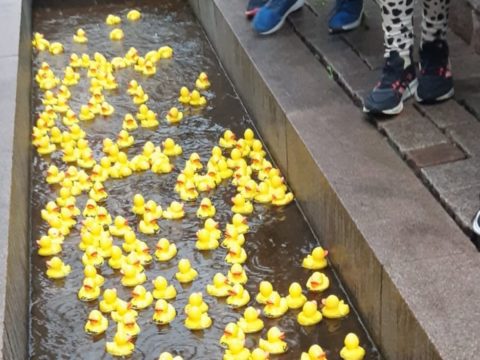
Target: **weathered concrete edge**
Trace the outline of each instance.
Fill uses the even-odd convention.
[[[1,71],[6,74],[7,82],[2,84],[3,90],[2,97],[7,100],[7,109],[2,109],[2,131],[0,131],[0,162],[2,166],[2,180],[0,180],[0,192],[4,195],[1,199],[0,242],[0,277],[0,317],[2,324],[0,330],[1,358],[11,360],[28,359],[28,349],[29,250],[29,180],[30,158],[30,100],[31,78],[31,0],[23,0],[16,3],[16,7],[8,24],[15,27],[11,33],[18,34],[18,38],[5,38],[1,41],[15,41],[19,38],[18,51],[13,55],[8,57]]]
[[[475,348],[457,352],[461,345],[447,338],[441,338],[434,328],[445,326],[442,318],[426,320],[426,316],[417,304],[411,302],[413,297],[408,292],[408,285],[396,283],[395,276],[406,263],[401,264],[403,254],[399,254],[400,262],[391,258],[397,255],[389,251],[381,254],[377,240],[369,237],[380,224],[363,224],[364,217],[348,198],[352,191],[345,188],[341,182],[332,181],[329,166],[320,166],[328,161],[324,158],[319,158],[305,140],[319,134],[305,134],[295,117],[307,118],[315,115],[304,111],[287,113],[274,81],[254,64],[251,55],[250,43],[241,36],[245,26],[232,28],[233,17],[227,18],[225,13],[230,5],[221,0],[189,0],[210,38],[232,80],[235,84],[247,108],[255,118],[257,125],[280,166],[287,171],[289,181],[296,193],[302,208],[317,234],[333,250],[331,259],[335,267],[340,268],[342,276],[354,298],[360,300],[357,304],[373,337],[387,358],[398,359],[439,359],[464,354],[468,358],[475,353]],[[476,261],[477,255],[474,248],[440,206],[387,145],[376,148],[385,152],[387,161],[393,161],[397,168],[403,168],[407,184],[418,183],[413,192],[420,194],[422,211],[430,211],[444,223],[435,232],[451,241],[452,254],[465,254]],[[395,219],[388,218],[393,215],[407,218],[403,224],[410,224],[413,220],[401,210],[408,210],[409,202],[393,213],[389,212],[381,221],[395,227]],[[302,173],[304,179],[294,174],[300,170],[293,165],[301,161],[302,166],[308,169]],[[277,116],[281,120],[274,124],[282,129],[271,132],[271,118]],[[336,145],[323,138],[317,138],[318,143],[323,140],[331,147]],[[352,124],[353,130],[362,132],[356,128],[365,126],[365,124]],[[305,181],[310,184],[310,193],[305,193]],[[449,242],[445,241],[443,251],[449,252]],[[460,281],[463,275],[459,272],[453,276]],[[389,164],[376,163],[388,170]],[[238,12],[231,16],[240,17],[242,12]],[[283,42],[282,35],[274,41]],[[353,196],[353,200],[359,201],[363,198]],[[393,188],[398,185],[398,181],[390,184]],[[402,192],[404,188],[389,189]],[[319,108],[323,105],[319,94]],[[448,299],[440,299],[442,303],[448,303]],[[388,239],[389,233],[380,234]],[[389,186],[388,182],[377,185]],[[413,213],[418,215],[418,211],[412,208]],[[339,156],[346,156],[339,150]],[[356,150],[354,145],[348,150]],[[300,76],[298,81],[306,80]],[[464,341],[476,341],[471,338]],[[404,239],[398,238],[393,240],[400,241]],[[403,225],[401,220],[396,223]]]

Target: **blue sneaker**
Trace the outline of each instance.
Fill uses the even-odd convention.
[[[261,35],[266,35],[271,34],[277,31],[281,28],[289,14],[300,9],[304,4],[304,0],[270,0],[267,4],[258,11],[253,21],[253,29]]]
[[[262,7],[266,4],[268,0],[249,0],[245,14],[248,19],[252,19],[260,9]]]
[[[329,21],[329,32],[334,33],[348,31],[358,27],[361,23],[363,12],[363,0],[337,0],[335,7]]]

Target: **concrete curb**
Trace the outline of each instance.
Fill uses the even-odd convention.
[[[477,252],[472,244],[427,190],[389,146],[380,134],[362,119],[361,113],[337,84],[329,78],[326,71],[290,29],[286,29],[269,38],[255,37],[243,16],[243,2],[224,0],[189,0],[233,82],[277,162],[285,173],[308,219],[319,238],[331,251],[331,259],[354,298],[372,336],[387,359],[471,359],[476,357],[480,348],[475,336],[480,330],[480,308],[477,299],[480,294],[480,284],[475,275],[480,265]]]

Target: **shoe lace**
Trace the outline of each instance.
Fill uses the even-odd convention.
[[[430,75],[445,76],[449,70],[448,57],[447,53],[443,47],[439,46],[430,46],[424,47],[421,51],[421,59],[420,63],[421,67],[421,73],[424,75]]]
[[[400,77],[398,73],[398,71],[389,59],[387,59],[383,68],[382,77],[378,84],[377,83],[377,88],[387,88],[392,87],[396,89],[396,88],[400,86],[400,80],[399,82]]]

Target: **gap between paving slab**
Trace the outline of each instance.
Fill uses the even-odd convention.
[[[373,127],[363,121],[361,113],[289,27],[272,37],[262,38],[255,36],[243,16],[244,3],[240,1],[220,0],[189,0],[246,106],[256,120],[256,124],[279,165],[285,173],[309,222],[323,244],[331,249],[331,261],[348,287],[374,339],[387,359],[474,359],[480,349],[476,336],[480,331],[480,306],[476,300],[480,292],[478,282],[473,274],[478,273],[479,257],[473,245],[440,205]]]

